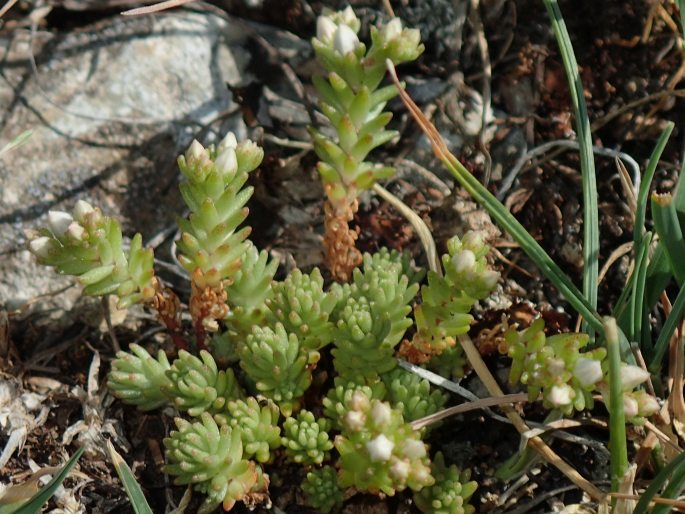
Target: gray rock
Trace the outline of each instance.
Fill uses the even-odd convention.
[[[121,219],[127,236],[140,230],[145,240],[171,224],[184,209],[177,189],[178,173],[174,159],[202,127],[221,117],[217,132],[203,131],[205,143],[229,129],[244,137],[246,130],[226,84],[239,87],[249,82],[244,69],[250,58],[244,49],[245,32],[239,23],[210,12],[176,11],[157,15],[128,18],[115,17],[77,32],[54,36],[40,32],[33,43],[27,33],[18,32],[0,42],[5,80],[0,84],[0,146],[29,128],[34,135],[22,146],[0,157],[0,304],[12,308],[67,283],[70,279],[56,277],[52,270],[36,265],[26,250],[25,230],[43,225],[49,209],[69,210],[78,199],[88,200]],[[38,65],[37,76],[30,67],[29,53],[32,44]],[[232,116],[218,116],[233,111]]]

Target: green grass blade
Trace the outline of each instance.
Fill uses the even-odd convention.
[[[76,452],[56,475],[52,479],[49,483],[45,486],[34,496],[30,500],[15,511],[15,514],[36,514],[40,512],[45,504],[54,494],[57,489],[69,474],[83,453],[84,449],[80,447]]]
[[[131,469],[115,449],[110,441],[107,441],[107,446],[108,452],[126,492],[130,502],[136,514],[153,514],[147,502],[144,494]]]
[[[669,499],[673,499],[677,498],[685,487],[685,465],[681,465],[677,466],[670,478],[669,483],[660,495],[661,498]],[[668,514],[674,506],[661,504],[654,507],[651,514]]]
[[[666,482],[671,480],[671,477],[676,478],[676,475],[685,470],[685,453],[681,453],[669,463],[652,479],[650,484],[644,492],[635,507],[633,514],[647,514],[649,507],[651,501]],[[658,507],[651,511],[654,513]]]
[[[685,259],[682,258],[685,254],[685,243],[675,207],[671,194],[667,193],[662,195],[652,194],[652,214],[654,221],[654,227],[662,243],[667,256],[673,275],[679,284],[683,285],[685,282]]]
[[[610,399],[608,407],[610,418],[610,438],[609,442],[612,492],[618,492],[620,483],[629,467],[627,453],[625,419],[621,381],[621,360],[618,328],[614,318],[606,317],[604,321],[604,330],[607,346],[609,370],[609,383]]]
[[[674,126],[674,122],[669,122],[660,137],[650,157],[649,161],[642,178],[637,198],[637,205],[634,224],[633,237],[635,248],[637,248],[643,236],[647,204],[649,197],[650,187],[660,158],[673,130]]]
[[[584,93],[572,44],[563,17],[556,0],[543,0],[548,13],[559,48],[569,85],[571,99],[575,117],[575,124],[579,146],[581,174],[583,195],[584,236],[583,253],[584,262],[583,279],[583,293],[593,311],[597,309],[598,275],[599,268],[598,259],[600,247],[599,236],[598,206],[595,169],[590,124],[584,97]],[[592,329],[592,321],[586,318],[585,323],[586,329]]]
[[[685,287],[680,289],[673,305],[671,311],[664,324],[657,340],[654,346],[653,354],[650,361],[649,368],[651,373],[656,374],[660,372],[662,361],[665,354],[669,346],[669,342],[685,312]]]
[[[633,274],[632,295],[630,295],[631,314],[630,317],[630,330],[628,334],[629,339],[636,342],[641,345],[642,331],[644,294],[646,277],[649,260],[648,254],[652,236],[652,232],[648,232],[641,237],[639,246],[640,250],[640,254],[636,256],[635,265],[635,269]]]

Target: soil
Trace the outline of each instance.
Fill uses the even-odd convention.
[[[684,107],[679,86],[684,62],[675,3],[567,0],[559,1],[581,69],[595,145],[631,154],[643,170],[664,123],[682,119]],[[48,312],[33,311],[31,306],[7,314],[8,336],[0,332],[2,376],[35,391],[34,377],[49,377],[60,383],[44,392],[51,409],[45,423],[29,432],[25,446],[0,473],[3,479],[18,482],[32,460],[41,465],[59,465],[77,446],[61,442],[64,431],[84,417],[84,408],[72,389],[86,388],[95,349],[103,360],[98,376],[101,384],[113,355],[112,334],[123,348],[133,341],[171,349],[169,340],[149,315],[134,309],[110,331],[101,321],[100,303],[85,301],[95,314],[70,315],[54,328]],[[543,3],[536,0],[482,0],[479,7],[492,68],[489,82],[494,119],[483,143],[494,161],[488,187],[496,195],[522,152],[550,141],[574,139],[570,100],[561,60]],[[440,250],[449,236],[473,225],[487,225],[494,235],[495,265],[507,279],[498,304],[481,306],[472,335],[493,327],[505,313],[525,324],[542,312],[551,331],[574,330],[577,316],[522,252],[451,182],[398,101],[390,104],[401,138],[378,158],[414,160],[434,174],[426,180],[398,162],[399,175],[386,186],[432,226]],[[407,25],[420,28],[427,49],[417,63],[399,69],[423,109],[433,111],[433,122],[453,140],[464,142],[455,152],[478,178],[485,179],[485,160],[472,129],[455,121],[454,110],[469,114],[460,92],[470,92],[482,100],[484,73],[473,19],[465,16],[467,2],[428,0],[390,3]],[[507,484],[494,477],[495,470],[518,449],[520,439],[513,428],[478,412],[449,419],[429,440],[433,450],[443,450],[449,461],[470,469],[480,485],[472,502],[478,512],[546,512],[588,500],[555,469],[538,464],[520,480]],[[288,257],[279,271],[280,278],[296,263],[306,268],[324,265],[319,244],[322,227],[322,193],[314,168],[316,157],[263,139],[267,159],[252,180],[256,190],[249,220],[256,245]],[[502,200],[552,257],[579,283],[582,264],[582,197],[577,151],[550,152],[523,167]],[[162,441],[173,422],[168,413],[145,414],[104,398],[99,407],[100,423],[110,423],[131,446],[125,457],[136,472],[154,512],[164,512],[170,498],[177,504],[185,489],[171,486],[159,469]],[[364,195],[355,223],[360,229],[359,247],[368,252],[383,246],[410,251],[419,264],[426,264],[413,228],[384,200]],[[211,3],[232,15],[278,27],[307,40],[313,35],[315,17],[325,7],[339,8],[344,3],[266,0],[261,2],[230,0]],[[618,246],[632,239],[632,221],[613,158],[597,157],[602,264]],[[598,406],[572,434],[598,444],[553,443],[559,454],[596,485],[606,487],[608,466],[605,448],[609,432],[589,420],[606,421],[606,411]],[[118,479],[102,454],[83,457],[78,469],[91,479],[75,493],[88,512],[126,513],[132,512]],[[52,12],[42,20],[45,30],[68,32],[117,14],[122,6],[103,0],[80,3],[52,0]],[[297,488],[304,471],[284,465],[272,478],[271,493],[276,512],[309,513]],[[342,512],[415,512],[407,494],[386,499],[357,495],[347,501]],[[673,185],[681,158],[682,129],[678,124],[658,166],[656,190],[667,190]],[[599,312],[609,312],[624,284],[629,260],[624,256],[610,269],[601,285]],[[259,135],[257,114],[264,99],[253,91],[243,91],[241,106],[248,126]],[[31,1],[20,3],[5,16],[4,31],[17,30],[35,7]],[[387,16],[380,2],[352,1],[365,25]],[[269,86],[272,74],[284,72],[272,55],[252,70],[260,86]],[[505,377],[506,360],[484,342],[481,349],[495,375]],[[291,128],[276,119],[265,131],[282,139],[293,138]],[[301,225],[286,225],[282,213],[289,204],[301,214]],[[292,70],[305,84],[314,68],[309,61]],[[52,339],[50,355],[36,355],[33,350],[44,337]],[[534,407],[525,409],[526,419],[541,421],[546,413]],[[478,379],[468,376],[462,385],[478,391]],[[70,477],[67,488],[84,482]],[[0,447],[8,440],[0,434]]]

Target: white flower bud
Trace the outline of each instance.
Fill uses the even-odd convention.
[[[461,241],[464,248],[470,249],[475,252],[476,251],[481,250],[484,244],[483,239],[480,233],[476,231],[469,231],[462,237]]]
[[[491,290],[495,288],[500,278],[500,273],[496,271],[492,270],[485,270],[481,275],[481,280],[484,287]]]
[[[348,26],[343,24],[338,26],[333,37],[333,49],[343,55],[344,55],[355,50],[359,44],[359,39],[353,30]]]
[[[563,359],[559,358],[549,358],[546,362],[546,366],[548,371],[553,375],[557,376],[565,371],[565,363]]]
[[[236,172],[238,168],[238,164],[236,154],[234,148],[226,148],[223,152],[219,154],[215,161],[215,165],[219,173],[224,177],[229,177],[233,176]]]
[[[452,259],[452,263],[454,267],[456,272],[460,274],[471,271],[474,267],[476,262],[476,258],[474,253],[471,250],[465,249],[454,255]]]
[[[418,466],[414,466],[411,471],[412,479],[417,482],[423,484],[430,484],[434,483],[434,480],[430,473],[430,467],[423,465]]]
[[[220,154],[224,152],[225,150],[230,148],[235,150],[237,146],[237,140],[235,135],[232,131],[226,134],[226,135],[218,145],[217,148],[217,153]]]
[[[413,439],[407,439],[403,445],[403,454],[411,460],[420,459],[426,456],[426,449],[425,445],[422,441]]]
[[[49,255],[53,247],[53,242],[51,238],[46,236],[42,236],[37,238],[30,241],[29,246],[29,250],[37,257],[42,259],[46,259]]]
[[[69,213],[61,211],[48,211],[48,224],[49,228],[53,234],[59,238],[63,236],[66,232],[73,221],[73,217]]]
[[[403,460],[397,460],[390,468],[389,472],[391,477],[399,481],[404,482],[408,476],[410,471],[410,465],[407,461]]]
[[[632,365],[626,365],[621,368],[621,383],[623,391],[632,391],[637,386],[646,381],[650,376],[648,372],[638,366]]]
[[[337,26],[330,17],[326,16],[319,16],[317,19],[317,39],[322,42],[327,43],[331,41],[335,33]]]
[[[659,403],[655,397],[649,394],[644,391],[638,391],[633,395],[638,403],[638,411],[640,416],[648,417],[655,413],[659,411],[660,407]]]
[[[353,394],[350,400],[349,407],[353,410],[363,411],[367,410],[370,406],[370,401],[367,395],[362,391],[357,390]]]
[[[398,18],[394,18],[382,27],[381,32],[381,37],[386,43],[397,37],[401,34],[403,29],[401,20]]]
[[[354,12],[354,11],[350,5],[348,5],[342,12],[342,19],[344,23],[348,25],[353,26],[358,20]]]
[[[88,214],[94,212],[93,206],[89,203],[83,200],[78,200],[75,205],[73,211],[73,218],[80,222],[83,222]]]
[[[85,230],[83,226],[81,226],[78,222],[74,221],[69,226],[66,232],[66,236],[73,240],[78,241],[82,241],[85,234]]]
[[[563,385],[554,386],[551,388],[547,396],[547,400],[555,407],[560,407],[565,406],[570,404],[575,394],[572,388],[566,384],[561,384]]]
[[[638,403],[633,397],[627,394],[623,394],[624,414],[627,419],[633,418],[637,416],[639,412],[639,408]]]
[[[388,404],[381,401],[375,401],[372,407],[371,413],[371,417],[376,427],[381,428],[386,427],[390,422],[392,413],[391,408]]]
[[[364,428],[365,422],[365,415],[361,412],[353,410],[346,413],[343,419],[344,425],[349,429],[353,431],[360,431]]]
[[[366,448],[369,454],[370,458],[373,462],[386,461],[390,459],[395,444],[387,438],[384,434],[381,434],[366,444]]]
[[[582,387],[590,387],[599,381],[603,378],[603,374],[600,361],[593,359],[589,359],[581,357],[576,362],[574,367],[573,374]]]
[[[193,141],[188,149],[185,154],[185,159],[189,162],[200,159],[206,154],[206,149],[197,140],[193,140]]]

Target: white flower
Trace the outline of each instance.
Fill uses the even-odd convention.
[[[484,244],[483,239],[480,233],[476,231],[468,231],[462,238],[461,240],[463,247],[476,251],[482,248]]]
[[[343,418],[343,422],[346,427],[353,431],[360,431],[364,428],[365,420],[365,415],[361,412],[353,410],[347,412]]]
[[[82,241],[85,233],[85,228],[75,221],[69,225],[69,226],[65,234],[70,238],[76,241]]]
[[[385,427],[390,423],[392,411],[390,406],[384,402],[378,401],[374,403],[371,412],[371,417],[376,427],[381,428]]]
[[[637,416],[639,412],[639,406],[637,401],[631,396],[627,394],[624,394],[623,397],[624,411],[625,417],[629,419]]]
[[[369,453],[370,459],[375,462],[382,461],[386,461],[390,459],[395,444],[387,438],[384,434],[381,434],[366,444],[366,448]]]
[[[222,140],[217,147],[217,153],[220,154],[224,152],[225,150],[230,148],[235,150],[237,146],[237,140],[235,135],[233,132],[229,132]]]
[[[216,159],[215,165],[220,174],[225,177],[229,177],[235,174],[238,168],[238,164],[235,151],[233,148],[227,148],[220,153]]]
[[[411,460],[420,459],[426,456],[426,449],[425,444],[421,441],[413,439],[408,439],[404,442],[403,449],[403,454]]]
[[[322,42],[327,43],[331,41],[336,31],[337,27],[335,23],[330,17],[326,16],[319,16],[317,19],[317,39]]]
[[[582,387],[588,387],[593,385],[603,378],[603,374],[600,361],[593,359],[589,359],[581,357],[576,362],[574,367],[573,374]]]
[[[382,27],[381,32],[381,37],[386,43],[397,37],[401,34],[403,29],[401,20],[398,18],[394,18]]]
[[[565,406],[570,404],[575,394],[573,390],[570,386],[566,384],[555,386],[552,387],[547,396],[547,400],[555,407],[560,407]]]
[[[362,391],[357,390],[353,394],[350,400],[349,407],[353,410],[357,410],[364,411],[369,409],[370,405],[370,401],[368,396]]]
[[[359,44],[359,39],[353,30],[348,25],[341,24],[337,28],[333,37],[333,49],[343,55],[344,55],[355,50]]]
[[[471,250],[465,249],[454,255],[452,259],[452,263],[457,273],[459,274],[471,271],[474,267],[476,262],[476,258],[474,253]]]
[[[48,257],[53,246],[53,242],[52,239],[46,236],[42,236],[32,240],[29,244],[29,249],[33,254],[39,258],[44,259]]]
[[[623,391],[632,391],[637,386],[646,381],[650,376],[648,372],[638,366],[632,365],[626,365],[621,368],[621,383]]]
[[[407,461],[403,460],[397,460],[391,467],[389,472],[392,477],[397,480],[402,481],[406,480],[409,474],[410,470],[410,465]]]
[[[94,211],[93,206],[89,203],[83,200],[78,200],[74,207],[73,212],[73,216],[77,221],[82,222],[84,221],[86,216]]]
[[[48,211],[48,225],[51,231],[54,235],[58,237],[62,237],[66,232],[73,221],[73,217],[69,213],[62,211]]]

